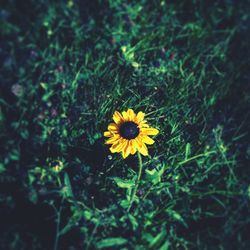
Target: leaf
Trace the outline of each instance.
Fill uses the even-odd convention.
[[[162,231],[154,237],[149,246],[149,249],[158,249],[158,248],[165,238],[167,234],[165,230]]]
[[[183,220],[180,214],[173,210],[167,210],[167,214],[168,213],[170,217],[174,218],[174,219],[179,221]]]
[[[9,158],[14,161],[18,161],[19,159],[20,154],[18,150],[17,149],[13,149],[10,153]]]
[[[133,227],[134,232],[138,227],[139,226],[138,222],[134,216],[130,214],[128,214],[128,217]]]
[[[44,95],[43,95],[42,99],[44,102],[48,101],[48,99],[55,93],[53,91],[49,91],[49,92]]]
[[[68,223],[59,233],[60,237],[61,236],[65,234],[71,230],[74,225],[72,223]]]
[[[116,237],[112,238],[107,238],[102,240],[98,242],[97,243],[96,245],[97,249],[103,249],[103,248],[119,246],[123,245],[127,243],[127,239],[120,237]]]
[[[112,178],[116,183],[118,186],[118,187],[122,188],[126,188],[128,189],[132,188],[135,184],[134,180],[124,180],[118,177],[113,177],[115,178]]]
[[[6,172],[4,171],[6,170],[4,164],[2,163],[0,163],[0,173]]]
[[[69,177],[67,173],[65,173],[64,176],[64,186],[65,184],[64,193],[66,197],[68,197],[73,198],[73,194],[71,185]]]
[[[41,82],[40,85],[44,90],[47,90],[49,86],[48,83]]]
[[[96,141],[102,137],[102,134],[100,133],[96,133],[93,135],[88,135],[88,138],[91,145],[93,145]]]
[[[191,154],[191,144],[189,143],[186,144],[185,155],[185,160],[187,160]]]
[[[93,137],[96,141],[97,140],[101,138],[102,136],[102,134],[100,133],[95,133]]]
[[[21,133],[21,137],[24,139],[28,139],[29,135],[29,131],[25,129],[25,131],[24,129]]]
[[[166,211],[171,218],[182,223],[186,228],[187,226],[187,224],[186,223],[180,214],[175,211],[171,209],[167,209]]]
[[[168,250],[171,245],[172,244],[168,241],[170,240],[166,240],[164,244],[161,246],[159,250]]]
[[[29,195],[29,199],[33,204],[37,204],[38,199],[38,195],[36,191],[34,190],[36,189],[31,188],[33,189],[30,189]]]
[[[125,209],[127,209],[129,207],[130,203],[128,200],[122,200],[120,203],[121,206]]]
[[[153,184],[157,184],[157,183],[161,182],[161,178],[166,168],[166,166],[163,166],[158,170],[155,168],[151,170],[147,169],[145,171],[147,175],[147,179],[151,181]]]
[[[93,215],[91,211],[85,210],[83,213],[84,217],[86,220],[90,220]]]

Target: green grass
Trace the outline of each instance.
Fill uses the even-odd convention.
[[[170,249],[233,249],[250,249],[250,173],[249,169],[250,149],[249,137],[250,105],[249,80],[250,6],[248,1],[162,1],[74,1],[30,1],[5,1],[1,11],[1,40],[0,57],[3,63],[1,67],[0,118],[1,137],[0,174],[0,206],[3,219],[0,228],[0,249],[6,249]],[[143,169],[138,191],[131,209],[127,212],[128,205],[138,172],[138,158],[130,155],[125,161],[120,154],[111,154],[104,142],[103,133],[112,119],[114,110],[123,111],[129,108],[145,112],[148,123],[161,131],[155,138],[156,143],[149,147],[150,157],[142,157]],[[57,164],[61,171],[56,171]]]

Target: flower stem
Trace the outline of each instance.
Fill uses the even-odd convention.
[[[57,250],[58,248],[58,244],[60,235],[59,232],[60,228],[61,216],[61,206],[59,210],[57,213],[56,228],[56,235],[54,243],[54,248],[52,249]]]
[[[134,189],[133,189],[131,197],[129,206],[127,210],[129,213],[131,206],[132,208],[132,205],[134,201],[135,197],[139,184],[142,172],[142,158],[140,153],[138,151],[137,155],[138,155],[139,168],[137,177]]]

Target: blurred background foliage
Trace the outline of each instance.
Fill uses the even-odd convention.
[[[181,1],[140,0],[136,1],[106,0],[70,0],[66,1],[28,0],[23,1],[7,0],[1,3],[0,20],[0,55],[1,61],[0,88],[0,191],[0,249],[7,249],[175,249],[183,250],[194,249],[250,249],[250,173],[249,110],[250,6],[249,1],[224,0],[212,1],[185,0]],[[144,166],[142,178],[134,206],[127,212],[128,198],[136,178],[138,166],[136,156],[123,160],[120,155],[111,155],[104,141],[103,134],[115,110],[123,111],[129,107],[146,112],[148,122],[160,130],[155,144],[150,147],[150,157],[143,159]]]

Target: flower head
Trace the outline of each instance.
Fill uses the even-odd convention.
[[[64,169],[64,165],[62,161],[58,160],[57,160],[53,163],[55,164],[50,164],[51,168],[54,173],[59,173]]]
[[[117,111],[114,112],[113,117],[114,123],[110,123],[108,126],[108,131],[104,132],[104,136],[110,138],[106,142],[106,144],[111,144],[110,151],[113,153],[122,153],[123,158],[125,158],[130,154],[134,155],[137,151],[146,157],[148,154],[148,150],[146,144],[153,144],[154,140],[148,136],[151,135],[156,135],[160,132],[155,128],[150,128],[146,121],[144,119],[145,115],[146,114],[140,111],[136,115],[132,109],[128,109],[128,110],[121,113]]]

